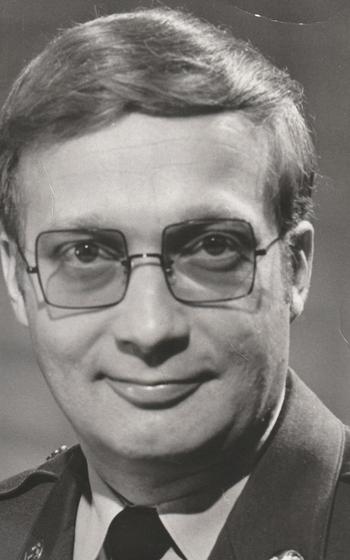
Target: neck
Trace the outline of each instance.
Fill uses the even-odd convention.
[[[88,462],[109,487],[128,502],[139,505],[157,505],[174,502],[185,498],[188,503],[193,499],[197,504],[203,499],[212,503],[228,488],[247,475],[252,469],[259,455],[261,435],[257,440],[254,436],[254,445],[252,438],[245,435],[244,441],[237,443],[232,450],[221,451],[216,448],[188,457],[180,457],[148,459],[137,460],[123,457],[114,457],[113,461],[100,458],[83,447]]]
[[[186,468],[182,463],[175,465],[170,462],[147,462],[143,461],[133,462],[118,459],[115,469],[107,469],[96,461],[92,463],[88,457],[89,464],[91,464],[103,481],[125,501],[133,504],[149,506],[162,505],[166,504],[168,509],[174,506],[179,507],[175,502],[186,500],[187,505],[193,502],[196,508],[208,507],[208,503],[213,503],[226,487],[231,486],[243,476],[233,476],[223,464],[201,466],[197,468],[193,465]]]

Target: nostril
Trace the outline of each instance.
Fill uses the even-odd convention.
[[[181,337],[181,338],[173,340],[164,341],[160,343],[147,354],[147,352],[144,356],[144,360],[146,364],[150,367],[156,367],[160,365],[166,361],[170,358],[186,350],[187,346],[188,348],[189,341],[188,337]]]
[[[151,346],[142,345],[129,341],[121,342],[119,345],[121,351],[128,354],[131,354],[141,359],[149,367],[158,367],[172,357],[186,350],[189,344],[189,336],[182,336],[175,339],[171,339],[163,340]]]

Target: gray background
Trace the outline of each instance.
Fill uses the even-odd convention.
[[[287,66],[293,76],[304,84],[311,124],[315,131],[320,163],[319,187],[316,196],[316,252],[312,289],[304,315],[292,326],[291,364],[324,401],[343,421],[350,423],[350,348],[345,339],[350,339],[350,229],[349,225],[350,191],[348,186],[350,137],[350,5],[325,23],[304,26],[277,23],[249,15],[234,7],[230,0],[175,0],[162,2],[171,6],[185,6],[191,11],[214,22],[230,27],[236,35],[250,40],[281,67]],[[41,462],[53,448],[63,443],[70,444],[76,439],[41,378],[32,353],[27,332],[16,324],[8,302],[1,277],[0,285],[0,478]],[[137,5],[149,6],[151,2],[124,1],[56,0],[2,0],[0,7],[0,102],[4,100],[10,84],[23,65],[41,49],[58,28],[115,11],[124,11]]]

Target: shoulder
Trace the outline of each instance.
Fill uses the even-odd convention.
[[[52,482],[58,479],[65,469],[66,465],[70,462],[73,456],[80,452],[78,446],[67,449],[64,445],[50,454],[46,461],[38,467],[21,472],[1,482],[0,483],[0,502],[20,495],[35,487]]]
[[[350,532],[349,528],[350,512],[350,428],[346,426],[345,431],[344,454],[339,477],[334,497],[333,505],[330,517],[328,536],[327,558],[338,560],[342,560],[348,557],[350,546]]]
[[[349,483],[350,483],[350,428],[349,426],[345,426],[345,434],[344,451],[343,462],[341,470],[341,478]]]
[[[350,520],[350,427],[346,426],[345,427],[344,433],[345,431],[344,451],[340,473],[336,492],[335,501],[335,509],[341,502],[343,507],[346,502]]]
[[[344,446],[344,451],[337,488],[335,500],[335,504],[337,507],[337,501],[344,501],[344,497],[346,497],[346,502],[348,502],[348,510],[350,515],[350,427],[346,426],[344,430],[345,435]]]
[[[35,511],[39,510],[55,484],[63,475],[69,465],[76,463],[77,460],[82,461],[84,456],[77,445],[69,449],[62,449],[51,454],[43,464],[36,468],[25,471],[5,480],[0,483],[0,525],[4,523],[13,523],[13,517],[17,517],[24,522],[28,516],[32,517]]]
[[[32,535],[33,527],[41,518],[49,516],[52,521],[55,514],[55,506],[46,513],[48,504],[52,502],[57,503],[57,495],[65,493],[62,500],[74,492],[76,487],[74,469],[78,472],[85,463],[84,457],[79,447],[77,446],[58,453],[52,454],[48,460],[37,468],[28,470],[12,477],[0,483],[0,559],[18,557],[19,552],[27,541],[28,535]]]
[[[51,460],[51,454],[43,464],[38,467],[24,471],[0,482],[0,501],[20,494],[30,487],[35,486],[44,481],[56,479],[59,475],[61,468],[61,464],[63,457],[58,457],[58,453]]]

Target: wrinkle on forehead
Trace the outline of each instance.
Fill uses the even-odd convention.
[[[116,142],[114,146],[103,150],[99,147],[98,136],[86,142],[84,156],[79,158],[76,164],[76,173],[88,175],[90,166],[102,173],[117,172],[120,179],[142,177],[147,173],[153,178],[168,170],[173,172],[178,169],[188,168],[189,172],[194,169],[197,175],[212,173],[214,179],[219,179],[232,168],[233,176],[239,167],[249,165],[253,159],[261,165],[261,176],[265,173],[269,149],[265,130],[252,124],[249,120],[241,116],[224,114],[213,121],[204,120],[199,126],[203,140],[198,139],[198,120],[193,121],[197,129],[187,128],[186,133],[178,131],[177,123],[190,123],[191,119],[176,119],[171,122],[175,124],[167,132],[168,138],[164,134],[160,141],[158,137],[157,125],[162,129],[162,119],[155,119],[155,126],[150,135],[141,139],[115,135]],[[74,169],[68,176],[64,171],[64,159],[69,156],[71,145],[60,146],[62,170],[55,178],[59,180],[74,179]],[[103,134],[112,132],[106,129]],[[74,141],[71,142],[74,150]]]
[[[249,175],[250,169],[257,186],[254,195],[258,201],[266,198],[264,187],[270,162],[268,134],[262,126],[257,126],[240,112],[206,116],[169,119],[142,115],[142,125],[138,127],[140,116],[132,113],[114,125],[96,132],[52,146],[26,152],[21,163],[25,171],[23,180],[27,187],[27,201],[30,206],[30,183],[40,176],[47,188],[43,188],[39,196],[50,199],[50,212],[53,219],[59,208],[59,194],[61,190],[74,192],[74,185],[85,180],[91,185],[92,176],[96,182],[96,195],[104,181],[123,185],[126,206],[135,204],[135,192],[140,205],[152,203],[157,208],[159,198],[167,191],[171,194],[172,184],[176,186],[178,181],[185,181],[185,187],[190,189],[193,183],[199,185],[202,179],[207,183],[232,185],[233,188],[243,188],[238,183],[240,169]],[[143,192],[146,185],[152,190],[152,200],[144,200]],[[69,172],[65,171],[68,160]],[[128,123],[127,129],[123,123]]]

